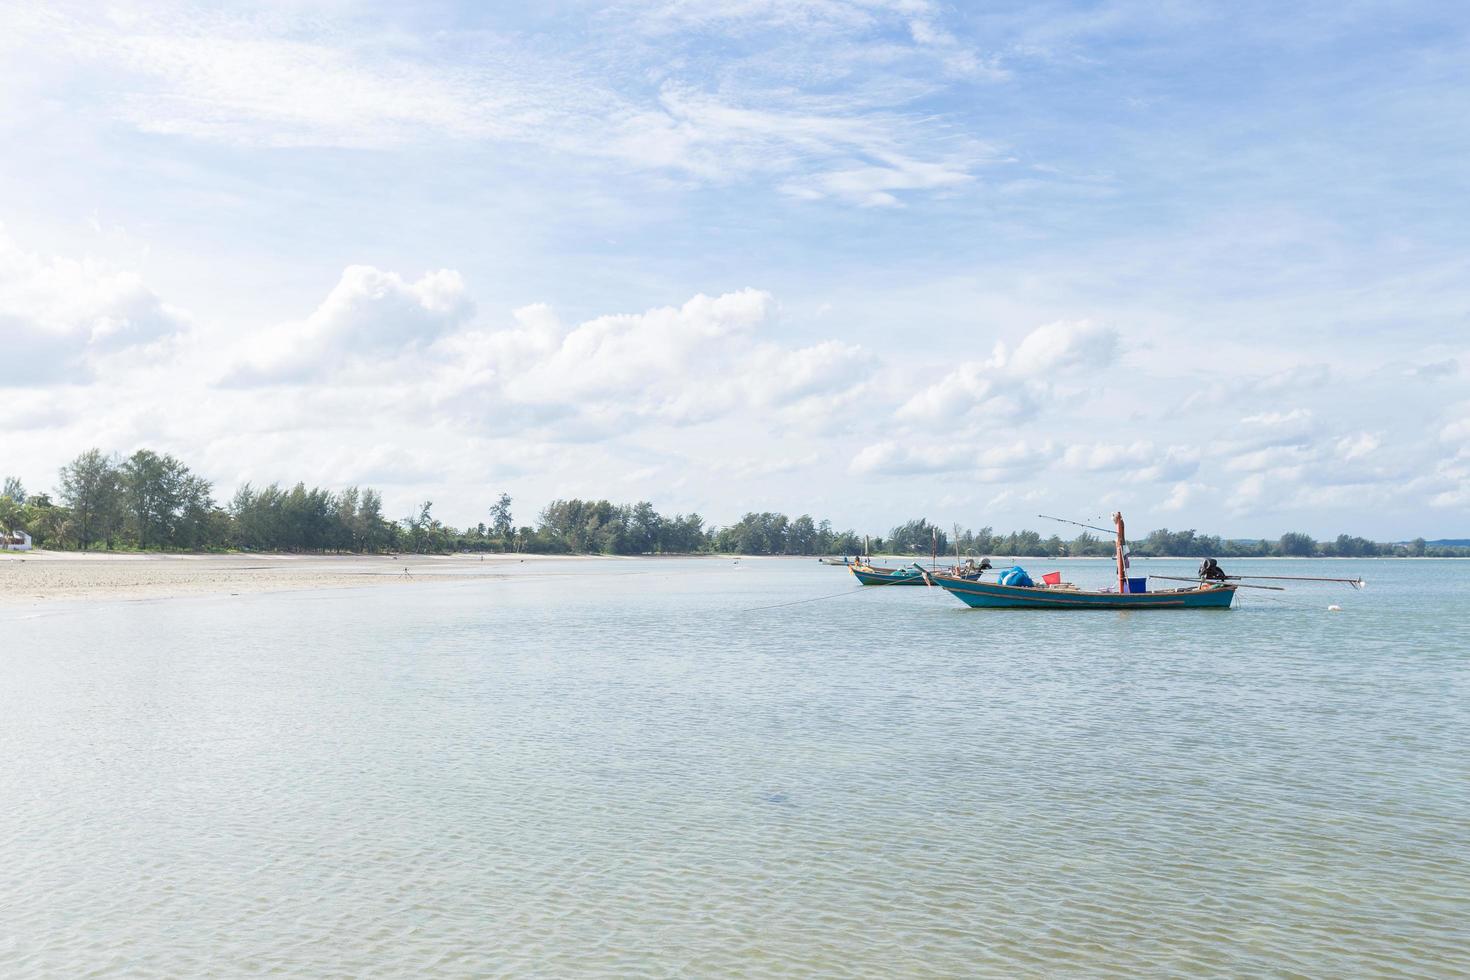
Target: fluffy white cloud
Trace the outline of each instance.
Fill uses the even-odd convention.
[[[0,227],[0,331],[11,370],[0,371],[0,385],[66,380],[85,381],[108,356],[157,345],[184,333],[190,325],[185,313],[163,302],[133,270],[119,269],[97,260],[38,255],[21,249]]]
[[[1175,484],[1170,490],[1168,498],[1159,507],[1160,511],[1171,512],[1183,511],[1189,504],[1211,488],[1201,484],[1182,481]]]
[[[1337,440],[1334,446],[1337,453],[1343,460],[1352,460],[1359,459],[1369,456],[1383,444],[1381,438],[1374,434],[1363,432],[1355,435],[1345,436]]]
[[[1308,421],[1312,418],[1312,412],[1308,409],[1297,408],[1287,412],[1271,411],[1253,414],[1240,419],[1243,424],[1275,428]]]
[[[1022,376],[1035,377],[1070,368],[1102,368],[1110,365],[1117,356],[1119,345],[1118,331],[1089,320],[1054,322],[1035,329],[1025,337],[1004,365],[1013,373]]]
[[[472,308],[457,274],[440,272],[411,284],[379,270],[350,269],[327,302],[302,324],[286,324],[244,344],[272,352],[273,362],[257,354],[248,377],[299,380],[326,366],[352,367],[338,382],[371,384],[379,399],[388,400],[400,375],[419,380],[423,390],[402,410],[431,418],[446,413],[472,426],[536,432],[540,438],[576,441],[607,439],[642,424],[696,425],[752,409],[788,413],[788,421],[817,426],[842,403],[842,390],[865,382],[872,369],[871,356],[859,346],[831,340],[796,349],[768,339],[775,323],[776,301],[765,291],[746,289],[715,296],[697,295],[679,306],[658,307],[640,313],[603,315],[568,327],[543,303],[516,309],[512,326],[500,330],[463,322]]]
[[[1439,437],[1442,442],[1452,444],[1462,444],[1470,443],[1470,416],[1447,424],[1440,430]]]
[[[319,307],[304,320],[284,323],[245,339],[236,355],[237,362],[225,377],[226,383],[245,384],[299,381],[323,375],[351,361],[374,358],[427,344],[465,322],[474,310],[458,272],[440,269],[410,283],[396,274],[367,266],[350,266]]]
[[[1032,417],[1038,409],[1038,391],[1030,385],[998,373],[985,362],[964,362],[940,380],[916,393],[900,406],[895,416],[902,420],[925,423],[945,422],[956,423],[969,419],[984,425],[999,425],[1017,422]]]
[[[1149,441],[1136,441],[1130,444],[1098,444],[1069,446],[1063,454],[1061,462],[1067,468],[1090,472],[1114,470],[1124,467],[1142,466],[1155,457],[1155,446]]]
[[[809,397],[825,397],[839,389],[864,383],[873,368],[873,356],[859,346],[836,341],[825,342],[791,351],[774,345],[765,346],[752,357],[746,373],[747,383],[752,396],[757,403],[771,405],[786,405]]]
[[[961,472],[980,482],[994,482],[1021,478],[1034,472],[1056,457],[1056,446],[1049,441],[1038,444],[1017,440],[1012,442],[981,447],[954,444],[926,444],[904,445],[887,440],[866,446],[851,459],[848,469],[859,475],[896,475],[953,472]]]
[[[887,381],[915,375],[937,351],[873,351],[844,339],[822,339],[765,291],[751,288],[567,324],[544,303],[519,308],[504,321],[477,311],[463,277],[447,269],[413,278],[373,267],[350,267],[306,315],[262,327],[222,326],[205,315],[194,328],[128,270],[96,262],[30,256],[7,241],[0,291],[6,313],[24,316],[25,334],[4,323],[7,343],[45,335],[64,339],[62,364],[80,365],[83,383],[13,391],[0,404],[11,459],[45,459],[38,478],[89,444],[127,451],[144,444],[180,454],[228,490],[243,479],[375,483],[398,495],[391,509],[432,498],[451,507],[494,486],[545,497],[572,494],[679,495],[668,505],[708,513],[754,506],[842,514],[843,501],[869,494],[888,521],[895,498],[935,516],[1005,525],[1027,521],[1035,499],[1172,515],[1209,530],[1229,531],[1220,515],[1327,532],[1296,515],[1347,513],[1409,499],[1417,509],[1461,507],[1467,491],[1465,402],[1430,403],[1439,422],[1421,433],[1324,390],[1296,391],[1258,407],[1151,413],[1148,397],[1118,397],[1092,358],[1116,356],[1117,345],[1082,321],[1055,321],[984,360],[962,361],[911,397]],[[1125,395],[1191,382],[1133,370]],[[231,356],[232,385],[219,385],[221,356]],[[1373,377],[1402,397],[1400,374]],[[861,480],[833,481],[843,466]],[[925,474],[954,474],[954,479],[913,481]]]
[[[1119,345],[1116,331],[1088,320],[1059,321],[1038,327],[1026,335],[1013,353],[999,342],[988,360],[962,362],[939,380],[911,396],[896,412],[898,419],[920,423],[956,423],[963,420],[984,424],[1010,424],[1033,418],[1050,395],[1049,381],[1055,376],[1080,368],[1106,368],[1116,357]]]

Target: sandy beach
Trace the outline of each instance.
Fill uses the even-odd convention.
[[[406,587],[425,582],[504,576],[514,565],[581,560],[577,558],[508,555],[398,556],[368,555],[321,556],[218,554],[164,555],[80,553],[38,551],[0,555],[0,603],[35,603],[62,600],[117,600],[378,586]]]

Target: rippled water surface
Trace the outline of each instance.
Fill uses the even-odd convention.
[[[0,976],[163,974],[447,975],[505,974],[1184,975],[1440,976],[1470,973],[1470,562],[1258,563],[1257,570],[1368,576],[1367,592],[1326,585],[1245,594],[1235,611],[1122,613],[970,610],[937,590],[899,587],[767,610],[750,608],[851,589],[849,574],[808,561],[652,560],[541,565],[524,577],[365,590],[45,607],[8,623],[0,643]],[[1070,577],[1103,581],[1106,565],[1077,562]],[[1191,571],[1194,563],[1153,562],[1149,571]]]

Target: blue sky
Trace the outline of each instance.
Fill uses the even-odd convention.
[[[155,447],[185,457],[227,493],[244,480],[376,484],[397,513],[428,497],[451,523],[475,523],[500,488],[516,496],[522,520],[553,496],[601,494],[730,521],[749,508],[805,511],[871,530],[914,516],[1004,528],[1034,524],[1037,510],[1092,516],[1121,506],[1135,523],[1225,532],[1464,536],[1470,496],[1470,14],[1455,4],[936,3],[926,0],[671,1],[508,5],[0,5],[0,334],[18,366],[0,388],[5,467],[39,488],[79,449]]]

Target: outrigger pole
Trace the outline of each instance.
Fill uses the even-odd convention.
[[[1117,590],[1120,595],[1127,592],[1127,546],[1124,522],[1121,512],[1115,512],[1112,516],[1115,528],[1109,529],[1048,515],[1036,515],[1041,518],[1061,522],[1115,536],[1115,556],[1117,575]]]
[[[1052,516],[1038,514],[1037,516],[1041,518],[1069,524],[1101,532],[1110,535],[1114,533],[1114,529],[1110,529]]]
[[[1172,581],[1202,583],[1210,580],[1205,579],[1158,575],[1150,574],[1149,578]],[[1285,591],[1284,587],[1274,586],[1246,585],[1240,585],[1236,587],[1250,588],[1264,590]],[[1239,576],[1231,576],[1228,578],[1239,578]]]
[[[1360,589],[1366,586],[1366,581],[1361,578],[1344,578],[1322,577],[1256,575],[1225,575],[1226,580],[1254,579],[1265,580],[1278,580],[1328,582],[1349,584],[1356,589]]]

